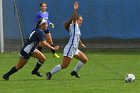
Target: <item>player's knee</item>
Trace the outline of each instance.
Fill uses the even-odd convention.
[[[40,60],[41,63],[44,63],[46,59],[45,57],[42,57]]]
[[[46,58],[44,56],[43,61],[44,63],[46,59]]]
[[[64,69],[68,67],[68,64],[61,64],[61,68]]]
[[[24,67],[23,66],[23,65],[18,66],[17,64],[16,69],[19,70]]]
[[[88,58],[86,57],[83,61],[84,64],[88,62]]]
[[[85,62],[88,62],[88,58],[86,58]]]

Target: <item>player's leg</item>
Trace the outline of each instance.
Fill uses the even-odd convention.
[[[77,71],[81,69],[82,67],[88,60],[87,56],[82,52],[80,50],[74,57],[79,60],[74,69],[71,73],[72,76],[77,76],[75,77],[80,78],[80,75],[78,75]]]
[[[52,75],[56,73],[62,69],[66,68],[66,66],[67,68],[70,63],[72,58],[73,58],[73,55],[74,51],[73,53],[74,49],[70,46],[68,45],[66,46],[65,46],[63,55],[64,57],[63,56],[63,60],[62,64],[60,64],[54,67],[50,72],[46,73],[47,79],[50,80],[52,76]]]
[[[67,68],[71,61],[71,58],[69,57],[64,56],[62,64],[60,64],[54,67],[50,72],[46,73],[47,79],[50,80],[52,76],[52,75],[56,73],[62,69],[63,69]]]
[[[46,36],[47,41],[50,45],[54,47],[51,34],[49,31],[45,36]],[[59,58],[61,57],[56,53],[56,51],[51,49],[52,52],[54,57]]]
[[[43,48],[43,47],[39,44],[37,48],[41,53]]]
[[[68,67],[70,63],[72,58],[65,56],[64,55],[63,61],[61,65],[61,68],[64,69]]]
[[[38,73],[38,71],[44,62],[46,58],[45,57],[39,50],[35,49],[34,53],[33,53],[32,57],[39,59],[38,60],[35,67],[32,72],[32,74],[34,74],[40,77],[42,77],[42,73],[41,75],[39,71]]]
[[[9,80],[10,75],[14,74],[15,73],[19,70],[26,64],[28,60],[21,57],[20,57],[18,62],[16,66],[12,67],[12,69],[7,72],[7,73],[3,75],[3,77],[5,80]]]

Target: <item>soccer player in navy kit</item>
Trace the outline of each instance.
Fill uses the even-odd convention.
[[[33,30],[28,39],[24,45],[20,52],[20,56],[19,61],[16,66],[15,66],[9,71],[5,74],[3,75],[3,79],[8,80],[9,80],[10,75],[14,74],[16,72],[22,68],[27,62],[31,56],[38,59],[38,61],[33,71],[32,70],[32,74],[36,75],[41,77],[43,75],[40,75],[40,73],[38,71],[41,66],[44,62],[46,58],[45,57],[37,48],[36,50],[36,46],[40,43],[43,46],[45,46],[49,48],[54,50],[58,50],[59,46],[57,46],[53,47],[46,42],[46,40],[45,35],[43,31],[47,29],[45,28],[48,28],[48,24],[46,20],[44,19],[39,19],[36,26],[36,29]]]
[[[47,5],[45,2],[41,2],[43,3],[40,3],[40,10],[37,14],[36,18],[35,19],[35,23],[36,23],[38,19],[42,18],[46,19],[49,25],[53,28],[54,28],[54,24],[52,23],[48,20],[49,14],[47,11],[46,13]],[[48,43],[52,46],[54,46],[53,43],[51,33],[48,28],[47,30],[43,31],[45,32],[45,36]],[[53,53],[53,57],[57,58],[61,58],[60,57],[56,52],[56,51],[51,49],[52,53]],[[42,51],[42,47],[40,44],[38,47],[39,52],[40,51]]]
[[[88,59],[84,53],[78,49],[79,43],[81,47],[87,47],[81,42],[80,38],[81,34],[80,31],[80,27],[82,24],[82,20],[83,22],[82,16],[77,16],[78,6],[79,8],[78,2],[75,2],[74,5],[74,10],[72,19],[65,23],[64,26],[66,30],[68,30],[69,33],[70,31],[70,36],[68,44],[65,46],[63,55],[64,57],[63,56],[63,60],[62,64],[60,64],[54,67],[50,72],[46,73],[47,79],[50,80],[52,76],[52,75],[56,73],[62,69],[67,68],[70,63],[72,58],[74,57],[79,60],[75,67],[71,73],[71,75],[76,77],[79,78],[80,78],[80,75],[76,72],[81,69],[81,68],[88,60]]]

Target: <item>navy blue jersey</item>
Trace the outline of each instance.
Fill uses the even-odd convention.
[[[39,42],[42,41],[46,40],[45,35],[45,34],[42,30],[38,29],[34,29],[30,35],[28,39],[21,50],[21,53],[20,54],[24,54],[31,55],[34,51]],[[21,55],[23,56],[25,55]],[[22,53],[23,52],[25,53]]]

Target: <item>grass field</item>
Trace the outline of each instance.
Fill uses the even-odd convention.
[[[127,51],[123,52],[119,51],[121,52],[85,52],[89,59],[88,63],[79,71],[80,76],[82,77],[78,79],[74,77],[71,77],[70,74],[71,71],[74,67],[77,61],[76,59],[73,59],[72,62],[68,68],[62,71],[61,71],[53,76],[52,80],[49,81],[45,79],[45,73],[50,70],[56,65],[62,62],[62,55],[63,54],[59,53],[61,55],[61,59],[55,59],[53,58],[51,53],[44,53],[47,58],[46,62],[44,64],[40,70],[43,74],[43,78],[41,78],[31,75],[31,72],[36,62],[36,59],[31,58],[24,68],[15,74],[11,76],[9,81],[4,81],[1,77],[0,80],[0,93],[139,93],[140,91],[140,53],[135,51],[135,52],[131,51],[125,52]],[[18,53],[3,53],[5,54],[0,54],[0,76],[2,77],[3,74],[8,71],[11,67],[17,63],[18,59]],[[125,83],[124,80],[124,75],[128,73],[133,73],[136,77],[136,81],[133,83]]]

